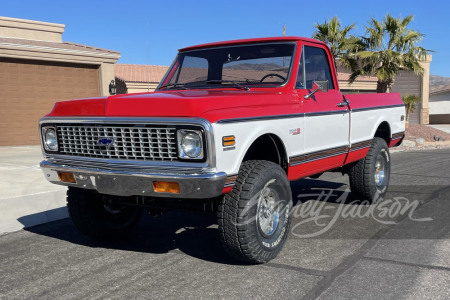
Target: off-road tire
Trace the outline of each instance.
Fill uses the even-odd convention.
[[[348,172],[351,191],[353,198],[362,201],[367,200],[372,203],[374,203],[384,198],[388,188],[390,177],[391,163],[389,151],[388,147],[384,139],[378,138],[374,138],[370,148],[365,158],[359,161],[350,167]],[[384,162],[384,178],[378,186],[375,177],[377,170],[377,160],[381,158]]]
[[[227,253],[234,258],[243,262],[256,264],[267,262],[276,257],[281,250],[288,236],[291,217],[290,212],[292,208],[292,195],[289,182],[283,169],[277,164],[262,160],[245,161],[240,168],[236,182],[231,192],[227,194],[221,199],[218,209],[218,219],[220,238],[222,244]],[[272,211],[279,210],[270,216],[278,215],[278,225],[272,227],[272,233],[264,234],[262,227],[262,218],[257,215],[258,211],[261,207],[261,202],[263,197],[262,192],[267,192],[271,199],[278,199],[274,203],[278,202],[279,206]]]
[[[143,210],[141,207],[125,205],[118,205],[111,209],[107,209],[103,196],[95,191],[69,187],[67,194],[67,205],[70,217],[77,229],[84,234],[95,240],[109,239],[123,236],[128,233],[137,225],[142,215]]]

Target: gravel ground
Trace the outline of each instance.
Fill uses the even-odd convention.
[[[450,148],[450,134],[432,127],[425,125],[413,124],[409,124],[409,127],[406,129],[404,143],[400,146],[394,149],[401,151],[423,150],[432,149],[441,149]],[[438,136],[446,140],[444,141],[435,141],[433,136]],[[417,139],[424,139],[424,143],[421,144],[417,142]]]
[[[405,134],[405,139],[410,140],[414,140],[417,138],[421,138],[425,139],[426,142],[435,142],[434,137],[435,135],[443,138],[447,141],[450,141],[450,134],[449,134],[445,132],[429,126],[416,124],[410,124]]]

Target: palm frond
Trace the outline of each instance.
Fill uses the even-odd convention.
[[[361,72],[353,72],[355,78],[364,73],[368,73],[376,75],[378,79],[378,83],[388,87],[392,83],[395,76],[401,69],[411,70],[417,74],[423,74],[423,69],[420,62],[431,51],[416,45],[425,37],[421,32],[407,28],[407,27],[413,19],[412,15],[403,18],[396,18],[388,14],[381,21],[371,18],[366,29],[365,37],[361,37],[360,41],[365,47],[363,51],[356,51],[355,54],[360,61],[360,65]]]

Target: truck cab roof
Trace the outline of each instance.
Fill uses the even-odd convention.
[[[249,44],[254,44],[272,42],[276,42],[299,41],[304,41],[323,45],[327,45],[321,41],[314,39],[302,37],[286,36],[281,37],[272,37],[262,38],[242,39],[226,41],[209,43],[196,45],[183,48],[179,49],[180,52],[209,48],[217,47],[234,45]]]

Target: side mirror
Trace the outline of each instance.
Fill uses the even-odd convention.
[[[304,96],[304,100],[305,98],[306,100],[310,98],[317,92],[328,92],[328,88],[329,84],[328,85],[328,80],[324,80],[326,81],[313,81],[313,91],[312,91],[308,94]]]
[[[328,92],[328,80],[324,80],[326,81],[313,81],[313,90],[316,90],[320,92]]]

